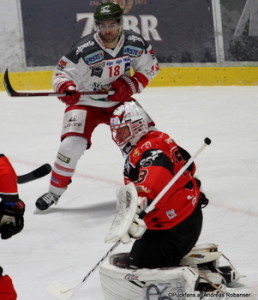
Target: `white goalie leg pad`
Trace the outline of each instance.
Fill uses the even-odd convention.
[[[107,243],[120,241],[119,240],[127,233],[129,228],[132,223],[136,213],[137,209],[138,195],[135,187],[133,183],[120,187],[117,191],[117,203],[116,214],[111,226],[106,236],[105,241]],[[130,241],[130,237],[128,241]]]
[[[198,274],[194,269],[187,267],[179,267],[163,269],[139,269],[135,270],[122,268],[116,266],[109,262],[102,263],[99,269],[101,285],[102,285],[104,296],[106,300],[130,300],[135,299],[139,300],[154,299],[171,299],[175,300],[184,299],[194,300],[198,299],[199,292],[194,290],[198,281]]]

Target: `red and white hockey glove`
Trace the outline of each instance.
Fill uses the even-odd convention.
[[[116,92],[112,95],[108,95],[108,100],[116,102],[126,102],[131,100],[131,96],[136,93],[139,92],[139,87],[138,80],[135,78],[130,76],[124,75],[123,75],[113,82],[109,90],[112,90]]]
[[[59,93],[66,93],[66,96],[62,97],[58,97],[58,99],[68,105],[73,105],[77,103],[79,101],[80,97],[80,92],[77,91],[75,83],[72,81],[68,81],[59,87],[58,92]]]
[[[19,199],[18,201],[2,201],[0,204],[0,230],[1,238],[3,239],[7,239],[18,233],[23,229],[24,225],[24,219],[25,205],[23,201]]]

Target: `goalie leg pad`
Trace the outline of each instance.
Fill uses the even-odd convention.
[[[190,294],[194,298],[189,297],[186,299],[198,299],[198,291],[194,291],[198,280],[198,274],[194,269],[187,267],[179,267],[163,269],[139,269],[135,270],[117,267],[112,263],[119,261],[119,255],[121,255],[121,261],[124,256],[125,260],[127,256],[124,253],[111,256],[110,261],[102,264],[99,269],[101,285],[102,285],[104,295],[106,300],[130,300],[135,299],[139,300],[154,299],[171,299],[175,300],[184,299],[184,293]]]

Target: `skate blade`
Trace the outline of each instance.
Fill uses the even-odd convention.
[[[65,300],[71,299],[73,290],[74,289],[70,289],[57,282],[53,282],[47,289],[48,293],[60,299]]]

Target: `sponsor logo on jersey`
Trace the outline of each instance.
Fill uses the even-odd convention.
[[[91,66],[90,65],[91,73],[91,77],[96,76],[100,78],[102,76],[104,65],[105,67],[105,62],[99,62],[101,63],[97,63]]]
[[[93,46],[94,44],[94,42],[92,41],[88,41],[88,42],[81,45],[77,47],[76,54],[77,55],[80,53],[82,53],[84,49],[90,46]]]
[[[176,217],[178,215],[176,214],[174,209],[171,210],[167,211],[166,210],[166,214],[167,216],[170,220]]]
[[[144,51],[140,48],[133,46],[127,46],[125,47],[124,48],[124,54],[126,54],[130,56],[137,57],[141,56],[143,52]]]
[[[140,165],[144,167],[148,167],[152,165],[153,161],[157,159],[160,153],[162,153],[162,151],[160,150],[155,150],[151,151],[149,156],[148,157],[143,159],[140,161]]]
[[[101,77],[103,72],[103,68],[98,67],[94,67],[93,69],[92,67],[91,77],[95,76],[100,78]]]
[[[90,66],[91,71],[93,68],[104,68],[105,64],[105,62],[101,62],[97,63],[93,65]]]
[[[141,153],[137,147],[133,152],[132,155],[133,157],[137,157],[140,156]]]
[[[95,63],[100,61],[104,59],[104,51],[102,50],[98,51],[97,51],[88,55],[83,58],[86,63],[90,65],[91,64],[95,64]]]
[[[147,194],[151,192],[151,190],[147,188],[147,187],[142,185],[138,185],[136,188],[138,193],[143,192]]]
[[[103,84],[100,82],[94,82],[92,86],[93,86],[93,91],[108,91],[109,87],[110,89],[110,84]]]
[[[130,35],[129,37],[128,35],[128,40],[135,42],[138,41],[140,42],[144,45],[145,44],[144,41],[141,37],[134,35]]]

